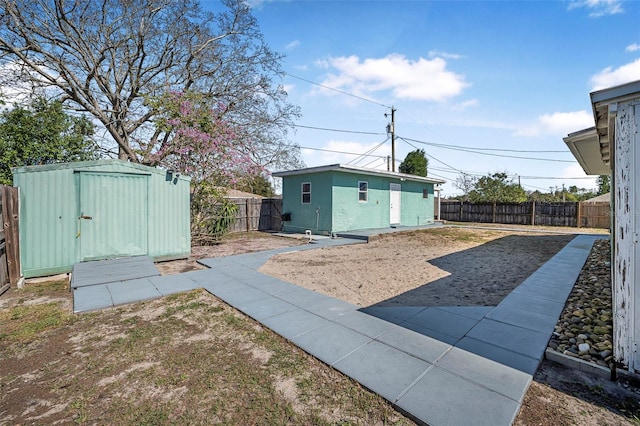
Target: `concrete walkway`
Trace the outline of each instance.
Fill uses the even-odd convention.
[[[345,239],[324,239],[306,246],[202,260],[210,269],[169,276],[152,276],[131,280],[77,287],[74,291],[74,310],[78,312],[138,301],[196,288],[203,288],[273,330],[312,355],[354,379],[394,404],[398,409],[419,422],[435,425],[471,424],[478,425],[509,425],[514,421],[533,375],[542,359],[547,343],[566,300],[595,240],[602,235],[579,235],[519,286],[496,307],[378,307],[362,308],[259,273],[257,269],[274,254],[358,242]]]

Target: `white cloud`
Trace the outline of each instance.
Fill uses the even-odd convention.
[[[454,105],[451,108],[451,110],[457,112],[461,112],[469,108],[478,106],[480,102],[476,99],[470,99]]]
[[[632,62],[621,66],[617,68],[608,67],[591,77],[592,90],[597,90],[611,87],[626,83],[640,79],[640,58]]]
[[[337,72],[329,75],[321,84],[362,96],[371,96],[377,92],[390,90],[396,99],[443,101],[460,94],[469,84],[465,82],[464,76],[447,70],[447,62],[442,58],[410,60],[399,54],[392,54],[382,59],[370,58],[362,60],[356,56],[330,58],[316,63],[319,67],[333,69]]]
[[[292,84],[288,85],[283,85],[283,89],[286,93],[290,93],[294,90],[296,86]]]
[[[285,46],[286,51],[287,50],[291,50],[294,49],[300,45],[300,41],[298,40],[294,40]]]
[[[570,185],[574,185],[580,188],[591,189],[597,189],[596,177],[586,175],[584,171],[580,165],[576,161],[576,163],[569,166],[563,169],[560,174],[560,177],[565,178],[571,178],[571,182],[566,182]],[[576,179],[576,178],[584,177],[584,179]]]
[[[301,151],[305,164],[309,167],[338,163],[342,164],[346,164],[350,162],[357,161],[358,156],[373,149],[378,143],[367,144],[349,141],[337,140],[332,140],[325,143],[320,149],[328,151],[313,150],[302,148]],[[356,166],[362,167],[373,168],[380,167],[386,164],[384,159],[377,157],[390,155],[390,149],[388,143],[371,152],[372,156],[368,156],[357,162]],[[346,153],[356,153],[354,154],[344,154]]]
[[[450,59],[454,60],[462,58],[463,56],[459,54],[444,52],[433,50],[431,50],[428,54],[429,58],[433,58],[438,57],[446,59]]]
[[[574,0],[569,3],[568,9],[571,10],[581,8],[585,8],[590,11],[589,16],[594,18],[622,13],[624,12],[621,0]]]
[[[640,44],[636,43],[632,43],[634,44],[628,45],[625,49],[626,51],[631,52],[639,51],[640,49]]]
[[[572,112],[557,112],[550,114],[545,114],[538,117],[535,124],[517,130],[514,134],[515,136],[530,137],[536,137],[546,135],[556,135],[559,137],[563,137],[570,133],[586,128],[594,126],[594,119],[592,113],[583,110]]]

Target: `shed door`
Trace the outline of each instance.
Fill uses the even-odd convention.
[[[401,185],[392,183],[390,185],[390,224],[399,224],[401,221]]]
[[[99,173],[81,172],[80,177],[79,210],[79,233],[80,261],[147,254],[147,188],[148,176],[123,173]]]

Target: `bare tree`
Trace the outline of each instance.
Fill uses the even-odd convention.
[[[474,189],[477,183],[478,179],[475,177],[465,173],[461,172],[455,181],[454,186],[463,191],[464,201],[468,201],[469,197],[469,193]]]
[[[280,65],[282,57],[269,49],[248,6],[242,0],[223,0],[216,13],[202,11],[198,0],[0,0],[0,67],[20,67],[22,80],[43,88],[59,97],[68,108],[91,115],[103,126],[110,139],[117,143],[118,157],[136,162],[151,163],[152,154],[173,135],[165,129],[160,131],[155,124],[157,111],[148,101],[170,91],[188,91],[204,93],[214,102],[224,103],[225,119],[237,125],[243,148],[261,165],[276,167],[282,163],[299,165],[299,148],[286,141],[287,132],[300,111],[286,102],[286,91],[272,79],[283,74]]]

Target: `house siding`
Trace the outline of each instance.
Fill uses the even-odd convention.
[[[292,221],[283,222],[283,230],[291,232],[303,232],[307,230],[320,234],[330,234],[332,226],[332,218],[331,214],[332,208],[332,177],[330,172],[305,175],[289,176],[283,180],[283,213],[290,213]],[[302,185],[305,181],[311,183],[311,202],[308,204],[302,204]]]
[[[290,175],[283,178],[283,213],[291,213],[291,221],[284,222],[283,229],[290,232],[302,232],[309,230],[315,233],[328,235],[334,233],[365,229],[385,228],[390,226],[390,183],[401,184],[401,225],[407,226],[426,225],[434,222],[434,183],[413,181],[399,178],[338,171],[329,171],[316,173]],[[311,182],[311,204],[301,204],[301,187],[304,182]],[[368,183],[367,202],[358,201],[359,184],[363,181]],[[428,194],[428,198],[423,198],[423,192],[426,188]]]
[[[638,153],[638,129],[640,117],[637,113],[639,107],[632,102],[618,104],[615,126],[614,170],[613,175],[615,225],[613,231],[613,267],[612,274],[614,317],[614,327],[613,340],[615,361],[634,371],[640,368],[637,351],[637,343],[640,339],[640,326],[640,316],[637,311],[640,306],[637,277],[637,222],[639,202],[637,193]]]

